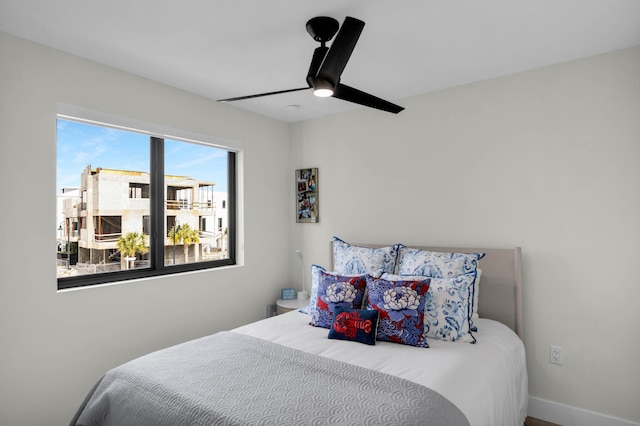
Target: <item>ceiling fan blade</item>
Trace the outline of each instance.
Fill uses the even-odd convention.
[[[310,85],[306,87],[277,91],[258,94],[230,98],[218,100],[218,102],[229,102],[249,99],[268,96],[273,95],[286,93],[305,90],[310,89]]]
[[[340,83],[336,85],[334,92],[333,97],[384,111],[396,114],[405,109],[402,107],[382,99],[349,86]]]
[[[344,69],[354,49],[365,24],[363,21],[347,16],[339,30],[317,74],[318,79],[327,81],[333,86],[337,85]]]

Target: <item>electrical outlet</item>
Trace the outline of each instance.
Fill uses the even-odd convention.
[[[563,363],[563,348],[559,346],[551,345],[550,347],[549,358],[549,362],[553,364],[562,365]]]

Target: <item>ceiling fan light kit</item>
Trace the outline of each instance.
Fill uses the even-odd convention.
[[[322,80],[316,79],[315,83],[313,86],[313,92],[315,96],[320,97],[329,97],[333,96],[334,92],[334,88],[329,82]]]
[[[310,19],[306,25],[307,32],[316,41],[322,44],[314,50],[308,73],[306,78],[307,86],[299,88],[257,94],[219,100],[219,102],[229,102],[305,90],[311,88],[315,96],[322,97],[331,97],[396,114],[405,108],[341,83],[340,78],[354,49],[364,27],[365,23],[358,19],[347,16],[340,28],[338,21],[330,17],[323,16]],[[330,48],[326,46],[326,42],[330,41],[335,36]]]

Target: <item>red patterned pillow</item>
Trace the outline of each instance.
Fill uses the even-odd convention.
[[[377,336],[378,340],[387,341],[421,347],[429,347],[425,333],[424,318],[427,292],[429,289],[430,277],[423,280],[388,280],[367,276],[368,309],[374,309],[380,312]]]
[[[366,286],[366,275],[343,275],[322,271],[318,283],[318,295],[315,309],[312,312],[311,325],[320,327],[329,328],[333,322],[333,313],[336,307],[361,309],[364,293]]]

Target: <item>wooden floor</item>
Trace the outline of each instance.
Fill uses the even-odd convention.
[[[527,417],[525,420],[524,426],[561,426],[554,423],[547,422],[530,417]]]

